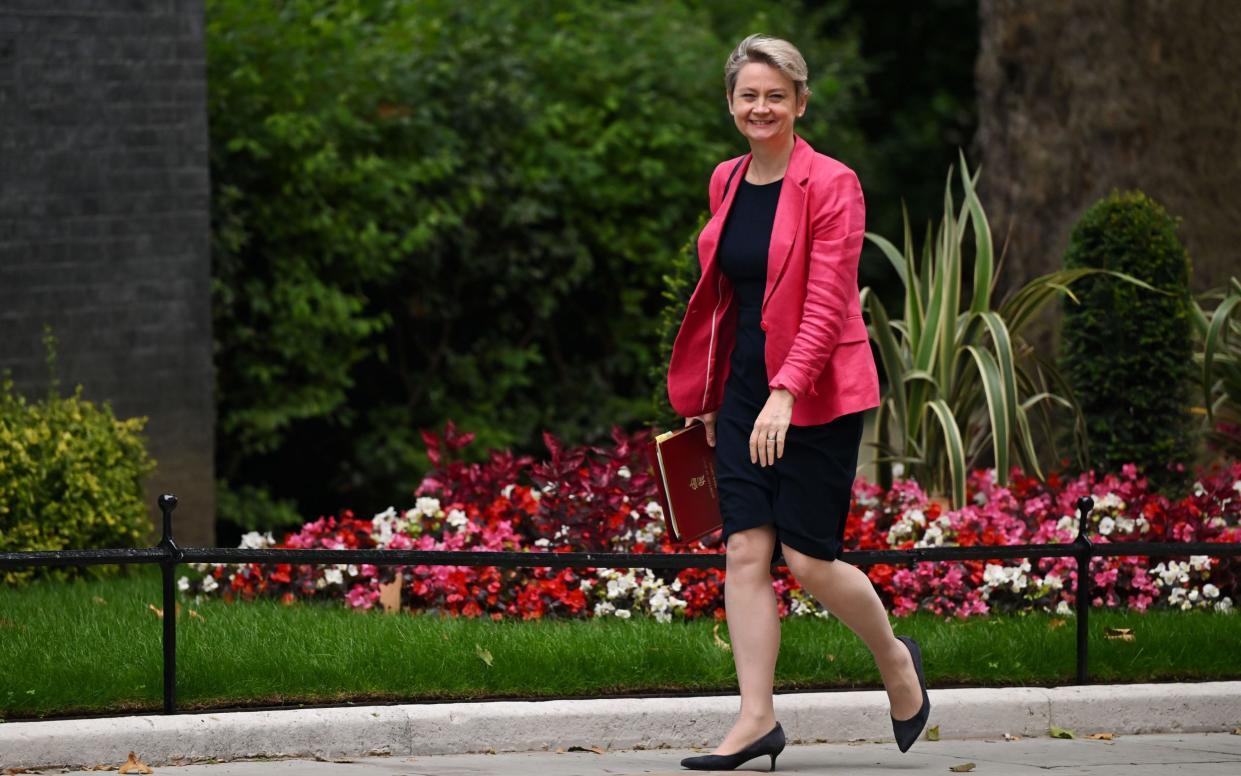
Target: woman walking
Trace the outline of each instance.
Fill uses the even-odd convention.
[[[750,144],[750,153],[718,164],[709,182],[711,218],[697,240],[702,274],[676,338],[669,366],[668,388],[672,407],[690,423],[702,421],[715,452],[726,555],[725,607],[740,691],[740,716],[713,754],[683,759],[687,769],[731,769],[755,757],[770,755],[772,770],[786,740],[773,709],[773,685],[781,630],[769,567],[780,554],[799,583],[864,641],[873,654],[889,697],[894,734],[904,752],[923,730],[930,709],[918,646],[911,638],[894,636],[880,599],[864,572],[840,559],[865,410],[879,406],[878,378],[860,308],[856,276],[864,228],[864,201],[856,175],[846,165],[816,151],[794,132],[795,120],[804,114],[809,94],[806,61],[789,41],[751,34],[730,54],[725,70],[727,104],[737,128]]]

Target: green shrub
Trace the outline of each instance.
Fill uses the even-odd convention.
[[[116,419],[109,404],[97,405],[82,398],[80,385],[69,398],[50,394],[46,399],[33,403],[16,394],[7,375],[0,384],[0,551],[37,551],[148,546],[153,540],[140,480],[155,467],[140,436],[147,418]],[[89,566],[83,567],[10,569],[3,572],[4,583],[18,583],[38,575],[61,579],[82,575],[105,576],[115,571],[115,566]]]
[[[652,372],[659,350],[662,279],[672,268],[687,233],[707,207],[707,181],[715,163],[746,150],[726,110],[722,69],[728,51],[754,29],[798,38],[813,71],[814,100],[799,130],[820,150],[851,159],[862,79],[856,43],[827,10],[810,12],[781,3],[635,1],[631,3],[407,0],[211,0],[206,4],[219,427],[217,471],[230,488],[264,487],[276,503],[292,496],[306,512],[344,502],[385,504],[416,486],[426,463],[418,430],[452,420],[479,434],[477,447],[537,448],[543,428],[575,440],[604,439],[612,424],[633,425],[649,419]],[[224,497],[221,515],[240,525],[242,499]],[[829,27],[834,33],[810,36],[804,31]]]
[[[1113,193],[1087,210],[1074,229],[1063,262],[1066,269],[1097,267],[1126,273],[1150,284],[1158,291],[1149,291],[1104,275],[1085,278],[1073,289],[1080,303],[1065,302],[1060,352],[1061,370],[1070,383],[1086,416],[1091,464],[1098,470],[1111,471],[1132,462],[1159,488],[1173,487],[1184,479],[1179,470],[1191,457],[1189,391],[1193,362],[1191,333],[1190,260],[1176,233],[1176,220],[1146,195],[1138,191]]]

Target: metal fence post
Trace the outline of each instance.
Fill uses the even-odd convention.
[[[1079,498],[1076,504],[1079,514],[1079,531],[1076,539],[1077,581],[1076,601],[1077,623],[1077,684],[1085,684],[1088,680],[1088,619],[1090,607],[1090,564],[1093,548],[1088,537],[1089,529],[1089,516],[1094,504],[1093,499],[1087,496]]]
[[[166,551],[167,557],[160,562],[163,586],[163,667],[164,713],[171,714],[175,712],[176,670],[175,661],[176,639],[176,606],[174,582],[175,567],[183,554],[172,539],[172,514],[179,502],[174,494],[164,494],[159,497],[158,503],[163,515],[163,536],[158,546]]]

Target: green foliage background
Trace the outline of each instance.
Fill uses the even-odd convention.
[[[602,438],[613,424],[632,427],[653,421],[650,398],[662,377],[666,277],[681,277],[694,252],[682,250],[706,209],[706,180],[717,161],[746,151],[723,102],[723,61],[738,39],[757,30],[795,40],[811,66],[813,97],[798,131],[813,144],[881,180],[898,178],[871,154],[858,118],[867,107],[867,66],[858,52],[868,20],[850,3],[643,0],[633,3],[406,0],[207,0],[207,29],[213,213],[213,249],[221,516],[237,527],[264,528],[347,506],[364,510],[406,499],[426,466],[418,431],[451,420],[478,434],[477,452],[500,445],[537,453],[542,429],[579,442]],[[897,206],[896,194],[874,199]]]
[[[1059,365],[1075,392],[1086,417],[1091,463],[1099,471],[1117,471],[1122,464],[1133,462],[1155,483],[1165,487],[1183,484],[1184,476],[1168,466],[1187,463],[1193,447],[1189,409],[1193,359],[1189,256],[1177,236],[1177,221],[1144,193],[1117,191],[1087,209],[1074,229],[1064,259],[1065,268],[1097,267],[1127,273],[1166,293],[1155,293],[1101,274],[1084,278],[1072,288],[1081,304],[1065,301]]]
[[[116,419],[109,404],[97,405],[82,398],[80,385],[72,396],[60,397],[53,388],[45,399],[32,403],[16,393],[9,377],[0,378],[0,551],[44,551],[106,547],[111,548],[148,546],[153,542],[140,480],[155,467],[140,435],[147,418]],[[4,570],[0,576],[5,584],[19,583],[37,576],[65,579],[85,575],[98,577],[116,573],[117,566],[86,566],[49,569],[36,567]]]

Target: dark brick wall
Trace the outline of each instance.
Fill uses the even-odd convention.
[[[59,375],[66,390],[80,382],[88,399],[109,400],[120,416],[147,415],[149,447],[159,466],[147,483],[149,504],[159,492],[174,491],[182,498],[175,530],[180,544],[214,545],[213,404],[210,315],[209,196],[203,0],[0,0],[0,368],[10,368],[21,391],[35,397],[47,389],[41,328],[50,323],[59,342]]]

